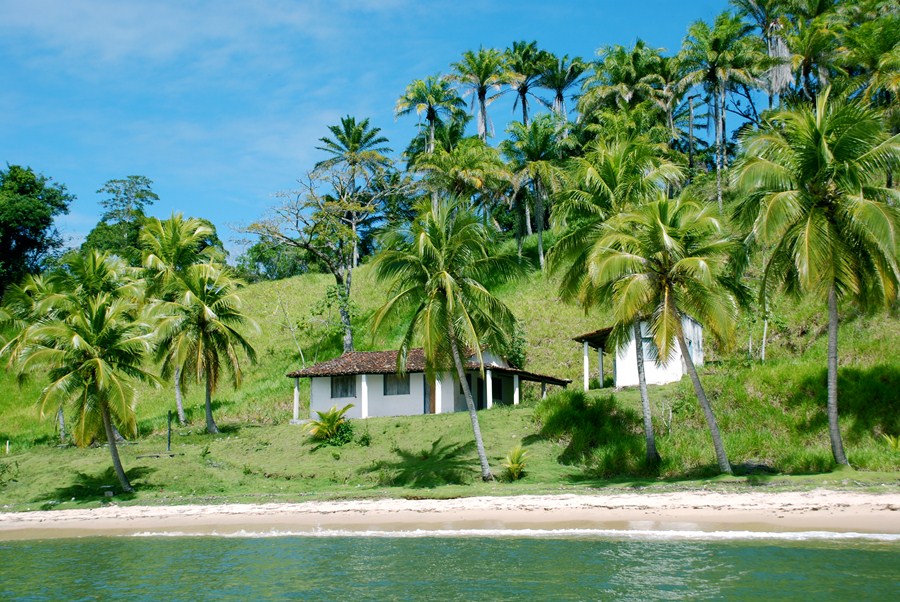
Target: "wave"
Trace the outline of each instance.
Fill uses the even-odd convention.
[[[900,534],[817,531],[780,532],[766,531],[724,531],[573,528],[575,529],[461,529],[369,530],[321,529],[298,531],[285,530],[217,532],[144,531],[129,535],[136,537],[198,537],[253,538],[299,537],[316,538],[457,538],[476,537],[499,538],[592,538],[638,540],[742,541],[816,541],[861,540],[885,542],[900,542]]]

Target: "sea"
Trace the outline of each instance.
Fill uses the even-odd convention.
[[[137,601],[260,600],[433,600],[437,601],[508,600],[802,600],[900,600],[900,535],[818,532],[796,533],[577,530],[547,531],[285,532],[281,531],[217,534],[140,533],[132,535],[0,542],[0,601],[124,600]]]

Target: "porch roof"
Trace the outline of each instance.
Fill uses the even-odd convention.
[[[591,347],[595,349],[605,349],[609,338],[614,327],[606,327],[592,332],[579,335],[573,338],[574,341],[582,343],[586,342]]]

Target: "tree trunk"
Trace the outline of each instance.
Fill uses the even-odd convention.
[[[532,221],[531,218],[531,208],[527,198],[523,198],[524,211],[525,215],[524,221],[526,234],[529,236],[533,235]]]
[[[58,407],[57,418],[58,422],[59,440],[61,445],[66,445],[66,435],[65,424],[64,411],[62,406]]]
[[[527,98],[527,87],[520,95],[521,104],[522,108],[523,121],[523,125],[527,127],[528,123]]]
[[[545,262],[543,248],[543,229],[544,213],[542,187],[539,179],[533,179],[535,198],[535,217],[537,236],[537,241],[540,268],[543,272]]]
[[[452,353],[454,362],[461,385],[462,386],[467,406],[469,412],[478,455],[481,467],[481,474],[483,481],[490,481],[494,480],[488,461],[485,450],[481,433],[476,409],[470,388],[467,381],[456,337],[452,330],[452,323],[449,332]]]
[[[849,466],[843,447],[838,418],[838,327],[838,314],[836,294],[833,284],[829,290],[828,301],[829,322],[828,327],[827,383],[827,409],[830,441],[835,462],[840,465]]]
[[[768,321],[767,316],[764,320],[764,325],[760,353],[760,359],[764,364],[766,357],[766,345],[767,341]]]
[[[127,477],[121,463],[116,444],[116,439],[114,434],[108,406],[104,401],[101,405],[101,413],[115,473],[125,493],[133,493],[134,490]]]
[[[209,375],[207,373],[205,391],[205,408],[207,432],[211,434],[218,434],[219,430],[213,418],[211,405],[212,389],[212,382]]]
[[[343,353],[354,351],[353,332],[351,317],[349,309],[349,304],[352,282],[352,269],[345,266],[343,271],[346,274],[334,273],[339,293],[338,306],[338,310],[344,332],[342,340],[343,348]]]
[[[180,425],[184,426],[186,422],[183,404],[183,399],[181,386],[182,374],[182,369],[179,365],[174,372],[174,381],[175,397],[178,420]]]
[[[716,146],[715,157],[716,183],[717,201],[720,212],[723,210],[723,201],[721,171],[722,171],[722,144],[723,134],[721,130],[721,121],[720,116],[721,108],[719,102],[718,85],[713,93],[714,107],[715,131]]]
[[[488,132],[488,128],[486,112],[486,93],[482,90],[478,92],[479,116],[479,135],[482,141],[486,142]]]
[[[719,468],[722,473],[732,474],[732,469],[727,457],[717,422],[698,376],[683,335],[679,331],[677,338],[682,355],[697,396],[700,405],[704,413],[713,442]]]
[[[651,411],[647,386],[644,363],[644,359],[640,321],[636,320],[633,327],[636,352],[639,386],[642,407],[643,421],[646,445],[646,462],[649,467],[654,468],[660,466],[661,458],[655,446],[655,437],[653,429]]]

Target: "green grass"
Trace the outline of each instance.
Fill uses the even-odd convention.
[[[292,382],[283,375],[301,366],[298,344],[308,365],[340,354],[340,338],[322,334],[321,319],[309,315],[333,280],[327,275],[307,275],[287,280],[255,284],[241,291],[245,310],[260,326],[250,337],[259,354],[259,363],[244,366],[244,386],[236,392],[225,382],[214,397],[214,411],[222,436],[203,434],[202,387],[195,385],[186,392],[187,426],[174,428],[173,457],[138,457],[165,451],[166,412],[174,407],[171,387],[141,389],[137,409],[139,436],[122,447],[123,462],[139,491],[125,503],[164,503],[307,499],[311,497],[444,496],[582,491],[594,488],[785,487],[898,485],[900,455],[882,435],[900,436],[900,357],[893,351],[900,338],[900,319],[895,313],[861,316],[848,307],[842,313],[840,391],[841,424],[850,461],[857,470],[849,476],[833,470],[826,428],[824,303],[778,299],[772,304],[766,363],[747,357],[748,337],[757,350],[763,324],[751,315],[742,319],[733,349],[721,349],[707,342],[707,367],[700,373],[719,419],[729,457],[743,475],[718,478],[711,444],[689,381],[649,389],[662,465],[655,472],[644,468],[639,399],[636,390],[593,392],[579,403],[557,396],[556,408],[537,404],[538,388],[525,388],[523,408],[494,408],[480,413],[491,466],[499,476],[503,459],[519,443],[529,452],[526,477],[513,483],[480,483],[466,414],[354,420],[355,440],[368,432],[369,444],[319,448],[300,427],[288,424],[292,414]],[[58,447],[55,415],[41,420],[35,403],[44,383],[35,380],[19,388],[11,376],[0,371],[0,503],[12,509],[98,504],[103,501],[101,485],[115,486],[107,448]],[[561,304],[554,280],[533,273],[530,279],[498,289],[497,293],[525,323],[529,370],[572,379],[577,390],[581,382],[581,347],[570,337],[607,325],[608,316]],[[373,338],[367,322],[386,294],[365,265],[355,272],[354,302],[358,306],[356,347],[361,350],[394,348],[404,325],[397,323]],[[308,402],[308,381],[301,381],[301,400]],[[302,324],[295,338],[287,324]]]

